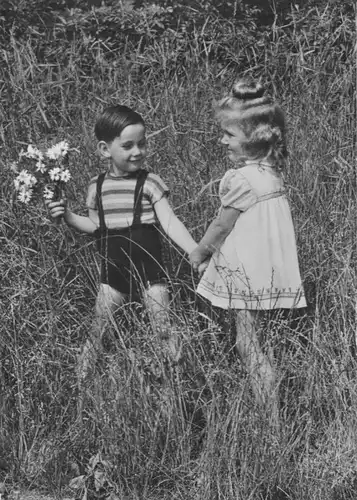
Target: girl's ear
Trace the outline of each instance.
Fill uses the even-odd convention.
[[[97,149],[102,157],[105,158],[109,158],[110,156],[109,148],[107,143],[104,141],[99,141],[97,145]]]

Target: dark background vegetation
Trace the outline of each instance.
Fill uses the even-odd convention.
[[[17,485],[47,489],[60,496],[73,478],[83,475],[90,491],[99,452],[107,481],[101,498],[108,498],[112,489],[120,499],[243,499],[346,500],[355,498],[357,461],[357,411],[355,341],[356,284],[355,76],[353,45],[355,41],[355,3],[329,0],[277,1],[104,1],[2,0],[0,7],[0,296],[1,306],[0,337],[0,479],[10,488]],[[301,269],[309,306],[302,316],[268,324],[269,345],[275,351],[280,378],[282,426],[279,440],[272,434],[264,415],[256,408],[242,368],[219,321],[210,321],[206,307],[193,296],[197,277],[192,276],[186,259],[167,241],[164,250],[172,283],[173,310],[172,321],[184,340],[184,361],[177,374],[167,375],[172,391],[163,395],[163,368],[153,339],[147,335],[146,316],[140,309],[134,317],[119,316],[96,381],[86,392],[81,419],[78,415],[75,360],[90,323],[97,282],[97,267],[91,239],[49,222],[44,206],[23,207],[14,198],[10,163],[27,144],[42,145],[66,138],[74,149],[69,160],[73,178],[67,193],[73,209],[84,214],[85,191],[90,177],[104,167],[96,156],[93,126],[96,114],[108,103],[123,102],[138,109],[146,120],[150,137],[149,166],[169,184],[174,209],[198,240],[218,207],[217,182],[229,166],[219,145],[219,131],[211,116],[212,100],[227,92],[238,75],[259,77],[287,112],[290,156],[285,175],[296,231]]]

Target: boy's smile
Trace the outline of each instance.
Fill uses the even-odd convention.
[[[112,173],[117,176],[122,176],[128,173],[134,172],[141,168],[145,160],[147,154],[145,133],[145,127],[140,123],[132,125],[128,125],[121,133],[120,136],[116,137],[112,142],[108,143],[101,141],[100,148],[104,156],[111,158],[112,162],[111,169]]]

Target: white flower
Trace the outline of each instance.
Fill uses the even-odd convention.
[[[59,183],[67,183],[72,177],[66,163],[66,156],[69,150],[69,145],[67,141],[61,141],[50,148],[44,153],[40,151],[37,147],[31,144],[27,146],[26,150],[22,149],[16,162],[9,164],[9,169],[15,174],[13,182],[14,189],[17,193],[18,200],[23,203],[27,204],[33,201],[37,195],[40,187],[43,198],[47,200],[54,200],[56,193],[56,185]],[[55,160],[54,164],[51,160]]]
[[[59,167],[55,167],[49,171],[49,175],[52,181],[56,181],[60,180],[61,176],[61,169]]]
[[[53,146],[47,150],[46,154],[48,158],[55,160],[61,157],[64,157],[67,153],[69,148],[69,144],[65,141],[61,141]]]
[[[20,154],[21,156],[25,156],[29,158],[38,159],[43,159],[43,153],[37,148],[31,145],[28,145],[27,152],[23,154],[21,152]]]
[[[48,200],[52,200],[54,196],[54,190],[50,187],[45,185],[43,193],[43,197]]]
[[[30,175],[28,180],[28,184],[31,188],[33,186],[37,183],[37,179],[34,175]]]
[[[36,164],[36,171],[43,173],[41,174],[45,173],[46,169],[46,165],[45,164],[42,160],[43,159],[39,159],[39,160]]]
[[[71,177],[71,175],[68,169],[67,169],[61,172],[61,181],[65,182],[65,183],[69,181]]]
[[[30,189],[22,189],[19,193],[18,198],[20,202],[27,204],[30,202],[32,195],[32,190]]]
[[[31,179],[32,175],[25,169],[23,169],[19,174],[16,179],[20,184],[29,185],[31,185]]]

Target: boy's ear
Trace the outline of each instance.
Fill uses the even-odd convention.
[[[105,158],[109,158],[110,156],[108,145],[105,141],[99,141],[97,145],[97,148],[101,156]]]

